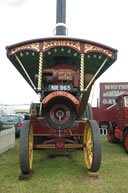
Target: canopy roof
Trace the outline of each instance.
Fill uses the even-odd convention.
[[[101,66],[107,57],[107,59],[105,64],[98,73],[95,78],[95,80],[102,74],[114,63],[117,58],[117,50],[101,44],[95,42],[79,39],[70,38],[66,37],[54,37],[52,38],[46,38],[31,40],[19,43],[9,46],[6,47],[7,51],[7,55],[9,59],[16,68],[24,78],[37,93],[37,83],[35,80],[35,74],[39,74],[39,67],[40,53],[44,53],[42,55],[43,65],[43,69],[50,68],[54,68],[56,64],[57,65],[63,64],[75,66],[80,70],[81,54],[84,54],[84,72],[88,74],[95,74],[97,71]]]

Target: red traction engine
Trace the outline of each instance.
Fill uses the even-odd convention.
[[[107,70],[116,59],[117,55],[117,50],[91,41],[70,38],[62,37],[55,37],[53,38],[39,39],[27,41],[10,46],[7,47],[7,56],[12,63],[34,90],[34,91],[40,95],[40,103],[32,103],[31,105],[30,112],[23,124],[20,136],[20,166],[22,174],[28,174],[32,171],[33,154],[33,150],[44,148],[56,149],[57,152],[62,152],[68,148],[83,148],[85,161],[88,171],[92,172],[96,172],[99,170],[101,163],[101,145],[99,129],[97,123],[93,119],[92,109],[88,101],[92,86],[97,78]]]

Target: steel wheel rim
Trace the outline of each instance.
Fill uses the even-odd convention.
[[[84,130],[84,157],[87,168],[90,169],[92,165],[93,159],[93,143],[92,134],[92,130],[89,123],[86,123]]]
[[[33,155],[33,129],[31,124],[30,126],[29,139],[29,165],[30,171],[32,169]]]

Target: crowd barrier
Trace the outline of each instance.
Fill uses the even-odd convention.
[[[13,126],[13,128],[0,131],[0,154],[8,150],[9,149],[13,148],[15,145],[15,129]]]

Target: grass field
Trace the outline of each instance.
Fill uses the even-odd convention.
[[[19,139],[16,140],[16,147],[8,151],[0,156],[0,193],[128,193],[128,156],[125,152],[121,144],[112,144],[108,143],[106,136],[102,136],[102,164],[99,173],[99,178],[95,179],[89,178],[87,174],[87,170],[84,163],[83,151],[79,150],[64,153],[59,155],[53,150],[34,151],[33,174],[32,178],[28,181],[21,181],[18,179],[20,174],[19,163],[19,157],[18,153],[19,149]]]

